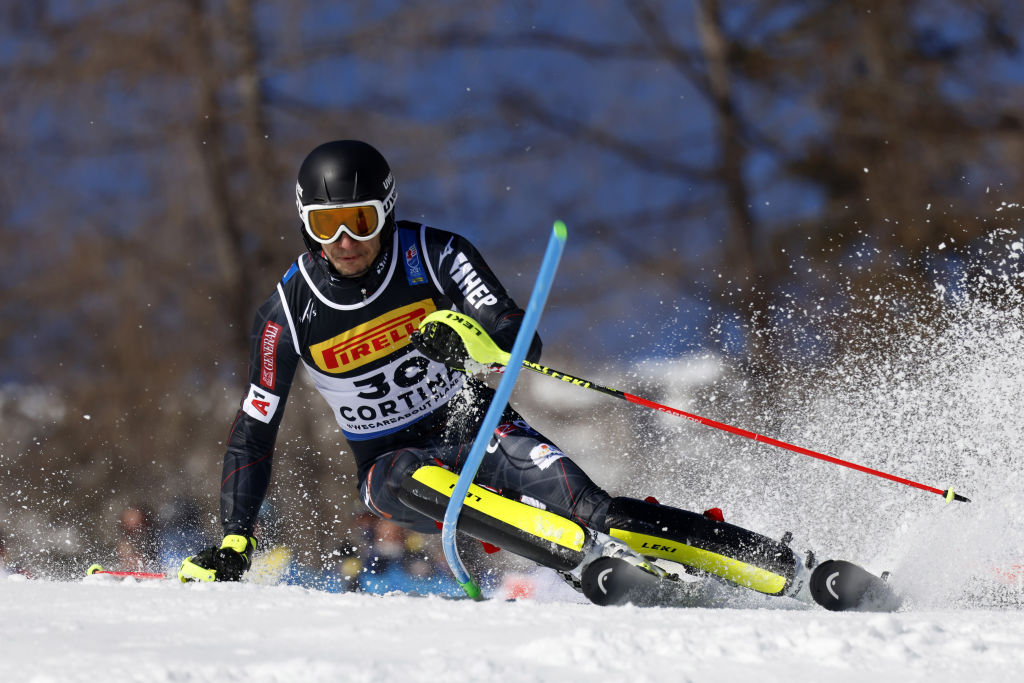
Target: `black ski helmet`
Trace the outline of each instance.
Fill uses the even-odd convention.
[[[382,154],[370,144],[356,140],[337,140],[318,145],[303,161],[298,172],[296,187],[296,206],[301,215],[302,207],[315,204],[351,203],[363,201],[378,200],[382,202],[385,212],[385,223],[381,235],[382,248],[389,244],[395,226],[394,209],[396,194],[394,179],[389,166]],[[319,256],[323,246],[312,240],[302,224],[300,228],[306,246],[314,256]]]

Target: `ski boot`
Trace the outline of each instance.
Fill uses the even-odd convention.
[[[701,514],[661,505],[650,500],[614,498],[607,515],[610,536],[623,542],[653,565],[667,574],[686,574],[712,576],[724,583],[772,596],[786,596],[834,610],[892,611],[899,603],[887,582],[852,563],[832,559],[818,565],[812,552],[802,558],[788,546],[793,534],[786,533],[781,542],[725,522],[720,510],[713,509]]]

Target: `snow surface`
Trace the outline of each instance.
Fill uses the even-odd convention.
[[[815,608],[779,609],[635,608],[527,600],[475,602],[394,595],[330,594],[294,587],[244,584],[184,585],[173,582],[121,582],[93,576],[80,582],[27,581],[17,577],[1,581],[0,659],[4,681],[305,681],[710,681],[1004,681],[1016,679],[1024,659],[1024,620],[1019,612],[995,610],[898,612],[893,614],[831,613]]]

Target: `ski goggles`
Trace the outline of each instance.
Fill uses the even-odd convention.
[[[300,215],[309,236],[318,243],[329,244],[340,238],[342,232],[346,233],[353,239],[359,241],[367,241],[378,235],[384,227],[386,216],[385,206],[378,199],[349,204],[316,204],[300,207]]]

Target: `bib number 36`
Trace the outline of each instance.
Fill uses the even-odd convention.
[[[421,381],[428,373],[429,360],[421,356],[417,356],[407,360],[396,367],[390,381],[396,386],[403,389],[411,388]],[[367,388],[357,394],[361,398],[368,400],[380,400],[390,395],[392,388],[386,373],[382,372],[356,382],[354,386]]]

